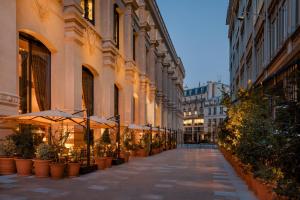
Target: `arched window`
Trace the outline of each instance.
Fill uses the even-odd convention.
[[[88,111],[90,116],[94,114],[94,77],[92,73],[88,68],[84,67],[82,67],[82,91],[83,107]]]
[[[19,112],[24,113],[42,111],[51,109],[51,54],[47,47],[41,43],[41,42],[29,35],[24,33],[20,33],[19,38],[19,63],[18,67],[19,85],[19,91],[20,101]]]

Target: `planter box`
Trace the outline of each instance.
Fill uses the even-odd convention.
[[[138,157],[147,157],[148,155],[148,154],[145,149],[138,149],[140,150],[136,150],[135,155]]]
[[[259,199],[264,200],[271,200],[280,199],[276,193],[272,191],[274,189],[269,185],[265,184],[261,181],[255,178],[252,173],[246,172],[243,168],[243,164],[234,156],[229,152],[223,148],[219,147],[220,151],[221,151],[225,158],[231,165],[239,176],[247,183],[249,189],[251,189],[256,195]]]

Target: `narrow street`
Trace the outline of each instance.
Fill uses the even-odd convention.
[[[8,176],[0,176],[0,200],[24,200],[41,199],[45,198],[50,199],[97,199],[112,200],[116,199],[121,200],[150,199],[154,200],[167,199],[173,200],[178,199],[186,200],[191,199],[214,200],[248,200],[256,199],[253,193],[248,190],[245,184],[235,173],[218,150],[207,146],[200,148],[195,146],[191,148],[181,148],[145,158],[134,158],[129,163],[119,166],[114,166],[107,170],[97,172],[71,179],[56,180],[46,179],[38,179],[34,177],[17,177],[16,175]]]

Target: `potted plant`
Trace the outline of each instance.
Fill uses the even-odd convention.
[[[123,143],[121,147],[120,157],[124,159],[125,162],[128,162],[129,160],[130,152],[129,152],[132,148],[131,149],[132,144],[132,140],[131,133],[130,133],[128,128],[126,128],[123,134]]]
[[[63,178],[64,174],[65,166],[65,160],[63,159],[61,159],[62,154],[65,149],[65,144],[68,138],[70,133],[68,130],[64,130],[63,127],[57,131],[56,132],[53,136],[52,134],[52,139],[54,150],[54,159],[52,163],[50,163],[50,173],[52,178],[55,179],[59,179]]]
[[[53,146],[43,143],[37,147],[36,158],[34,161],[35,176],[41,178],[49,177],[49,174],[50,170],[49,165],[54,156],[54,151]]]
[[[11,138],[10,137],[6,137],[5,139],[0,140],[0,175],[7,175],[15,173],[16,170],[15,163],[13,156],[16,152],[16,148],[15,144]]]
[[[75,177],[79,175],[80,168],[79,157],[79,152],[77,150],[73,149],[70,152],[71,158],[69,162],[68,163],[67,172],[68,170],[68,177]]]
[[[106,128],[102,135],[101,139],[101,143],[105,148],[106,165],[106,167],[111,167],[112,163],[113,155],[112,150],[111,141],[109,133],[109,130]]]
[[[113,146],[110,144],[108,145],[106,145],[106,153],[105,151],[106,157],[106,164],[107,168],[110,168],[112,166],[112,162],[114,155],[115,150]]]
[[[136,156],[143,157],[145,157],[149,155],[149,150],[150,144],[149,139],[150,141],[148,134],[143,134],[137,147],[136,154]]]
[[[122,150],[121,148],[120,158],[123,158],[125,162],[128,162],[129,161],[130,153],[128,150],[129,149],[124,148]]]
[[[26,126],[22,125],[20,129],[22,129],[20,131],[15,133],[16,134],[11,135],[11,139],[13,140],[16,146],[16,153],[18,158],[15,159],[17,171],[17,174],[21,176],[27,176],[31,175],[32,171],[32,158],[34,157],[35,151],[35,146],[36,146],[42,142],[43,137],[33,133],[33,130],[31,126]]]
[[[95,159],[95,162],[97,166],[98,170],[104,170],[106,167],[106,161],[105,152],[105,148],[101,141],[102,140],[98,140],[96,143],[95,150],[95,155],[96,155],[94,159]]]

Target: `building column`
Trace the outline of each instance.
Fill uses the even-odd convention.
[[[0,11],[0,23],[1,27],[0,32],[1,37],[0,40],[0,44],[3,51],[1,51],[0,62],[1,69],[0,76],[0,83],[1,87],[0,96],[0,115],[14,115],[18,113],[19,99],[19,93],[17,90],[18,77],[17,64],[17,51],[16,47],[17,41],[17,33],[18,35],[16,24],[16,0],[10,0],[1,2]]]
[[[84,44],[82,35],[84,34],[84,27],[82,23],[81,25],[81,20],[80,15],[82,14],[78,9],[79,4],[79,0],[72,0],[74,1],[65,2],[64,14],[66,23],[65,24],[65,80],[69,80],[65,84],[65,97],[64,108],[68,110],[76,110],[74,111],[82,110],[82,62],[76,58],[76,55],[80,55],[80,50]]]
[[[171,128],[169,127],[168,126],[168,94],[167,96],[168,90],[167,86],[168,84],[168,80],[167,69],[169,65],[169,63],[163,63],[163,67],[162,74],[163,76],[162,81],[163,79],[162,86],[163,102],[163,123],[164,127]]]
[[[133,25],[132,27],[133,21],[133,15],[134,11],[137,7],[135,0],[126,0],[125,3],[126,3],[126,7],[124,17],[124,44],[126,51],[124,52],[125,54],[125,77],[126,83],[124,89],[124,125],[128,125],[133,122],[133,115],[132,111],[134,110],[133,107],[133,94],[134,88],[133,90],[134,78],[135,70],[133,58]]]
[[[157,91],[158,113],[157,111],[156,116],[160,119],[158,120],[156,125],[163,127],[165,126],[163,120],[163,109],[164,111],[163,104],[163,83],[163,58],[166,56],[162,53],[158,53],[155,67],[156,67],[155,74],[156,85]]]

